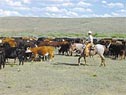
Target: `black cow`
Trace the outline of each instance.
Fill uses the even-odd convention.
[[[114,59],[116,59],[120,56],[118,55],[122,55],[122,51],[125,51],[125,45],[121,44],[111,44],[109,48],[109,51],[110,55],[114,56]]]
[[[17,57],[19,61],[19,65],[22,65],[20,64],[24,65],[25,55],[25,49],[23,48],[18,49],[16,50],[17,54]]]
[[[16,62],[17,54],[16,48],[17,49],[16,47],[8,47],[10,48],[5,48],[5,57],[7,62],[9,58],[10,59],[14,59],[14,64]]]
[[[22,62],[22,66],[24,63],[25,49],[22,47],[18,48],[20,47],[9,47],[11,46],[7,43],[4,43],[3,46],[5,50],[5,58],[7,62],[9,58],[10,59],[14,59],[14,63],[15,63],[17,58],[19,59],[19,66]]]
[[[0,70],[2,67],[2,65],[4,69],[5,65],[5,52],[3,48],[0,48]]]
[[[64,55],[65,52],[68,56],[69,54],[69,50],[71,45],[68,43],[66,44],[61,45],[61,46],[58,52],[60,52],[58,53]]]

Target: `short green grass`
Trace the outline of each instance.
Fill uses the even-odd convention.
[[[85,33],[71,33],[67,32],[69,33],[65,32],[66,33],[62,32],[52,32],[54,31],[47,33],[40,33],[34,32],[28,33],[30,32],[19,32],[21,33],[11,32],[2,33],[1,32],[0,37],[11,37],[15,36],[28,37],[32,36],[35,37],[59,37],[57,38],[62,37],[69,37],[67,38],[72,37],[74,37],[81,38],[89,36]],[[107,37],[116,38],[126,38],[126,33],[112,33],[108,34],[102,33],[94,33],[93,36],[97,38],[103,38]]]

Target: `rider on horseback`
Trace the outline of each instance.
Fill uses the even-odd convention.
[[[92,49],[93,51],[94,47],[92,32],[90,31],[88,31],[88,36],[87,43],[85,48],[86,56],[89,56]]]

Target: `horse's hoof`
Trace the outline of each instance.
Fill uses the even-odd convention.
[[[99,67],[103,66],[102,63]]]
[[[85,66],[90,66],[87,64],[82,64]]]
[[[84,65],[88,66],[90,65],[86,64]]]

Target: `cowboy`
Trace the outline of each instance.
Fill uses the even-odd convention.
[[[88,31],[88,43],[89,43],[93,44],[93,40],[92,31]]]
[[[85,50],[86,57],[87,56],[91,55],[90,54],[91,49],[95,48],[94,47],[93,40],[92,31],[88,31],[88,35],[87,44]]]

